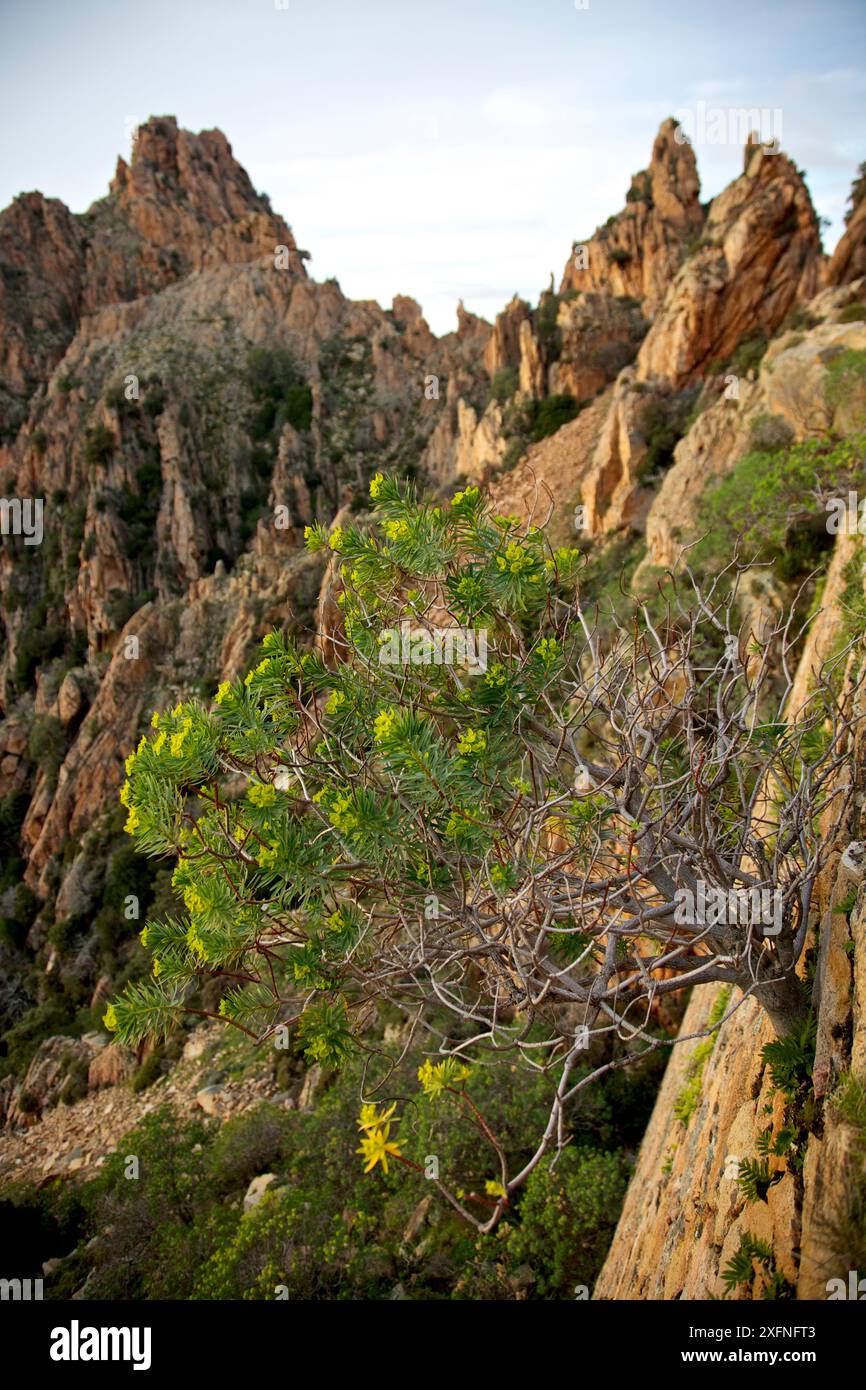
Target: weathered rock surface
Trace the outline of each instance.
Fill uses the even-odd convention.
[[[612,218],[585,243],[575,243],[559,291],[603,291],[644,301],[649,317],[656,313],[681,263],[687,244],[701,233],[704,217],[699,198],[700,187],[694,153],[690,145],[676,141],[677,123],[669,118],[662,124],[656,137],[648,169],[634,176],[624,210]]]
[[[827,1279],[847,1276],[847,1264],[827,1228],[845,1207],[850,1163],[863,1161],[852,1156],[849,1132],[829,1098],[837,1081],[848,1068],[862,1078],[866,1047],[866,973],[863,968],[866,915],[861,893],[849,921],[838,909],[851,884],[838,868],[838,853],[850,839],[859,810],[856,802],[842,819],[827,817],[826,831],[836,849],[818,881],[813,922],[816,959],[812,997],[818,1020],[818,1036],[812,1080],[819,1110],[804,1140],[802,1185],[789,1174],[768,1190],[765,1200],[748,1202],[736,1180],[739,1162],[758,1157],[758,1138],[769,1126],[775,1136],[784,1123],[784,1097],[774,1090],[760,1053],[774,1032],[754,1001],[734,994],[727,1005],[729,1014],[701,1068],[698,1100],[685,1121],[678,1118],[674,1108],[692,1074],[690,1064],[699,1042],[683,1041],[674,1049],[641,1148],[618,1228],[593,1294],[600,1299],[700,1299],[724,1293],[722,1274],[746,1231],[771,1245],[775,1265],[802,1298],[826,1298]],[[841,536],[828,577],[822,612],[809,634],[789,708],[792,714],[803,704],[818,665],[834,641],[840,620],[839,600],[855,542]],[[705,1030],[715,1001],[715,990],[700,990],[689,1004],[679,1036],[685,1040]],[[841,776],[854,778],[862,805],[866,746],[861,734],[853,760]],[[773,1157],[770,1170],[783,1170],[785,1161]],[[754,1297],[760,1297],[761,1279],[754,1284]],[[853,957],[845,947],[853,941]]]
[[[712,201],[699,246],[680,268],[639,354],[637,364],[639,379],[661,378],[680,388],[707,374],[713,363],[726,363],[742,340],[761,334],[768,338],[778,329],[791,309],[812,297],[818,289],[822,263],[817,219],[803,177],[788,158],[756,148],[745,173]]]

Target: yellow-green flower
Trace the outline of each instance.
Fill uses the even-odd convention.
[[[328,543],[331,550],[336,552],[340,551],[343,542],[344,532],[343,528],[338,526],[334,528],[329,537]]]
[[[479,488],[475,487],[470,487],[457,492],[451,500],[451,506],[456,506],[462,503],[464,500],[471,503],[477,500],[479,496]]]
[[[433,1063],[429,1058],[419,1067],[417,1075],[425,1093],[432,1098],[438,1097],[447,1088],[459,1085],[471,1075],[471,1069],[451,1056],[438,1063]]]
[[[338,690],[334,690],[331,694],[326,704],[325,709],[327,713],[332,715],[338,713],[347,702],[345,692]]]
[[[494,1180],[487,1180],[485,1183],[485,1191],[488,1195],[498,1197],[507,1197],[507,1193],[505,1188],[502,1183]]]
[[[272,804],[276,801],[276,790],[272,784],[266,784],[254,783],[248,790],[247,796],[249,801],[255,806],[262,807]]]
[[[385,480],[384,475],[378,471],[369,484],[369,491],[371,498],[375,499],[379,497]]]
[[[102,1020],[103,1026],[109,1031],[115,1031],[118,1027],[118,1021],[114,1005],[110,1003],[107,1007]]]
[[[368,1131],[380,1127],[388,1127],[392,1117],[395,1121],[399,1120],[399,1116],[394,1116],[394,1112],[396,1108],[396,1101],[388,1109],[380,1114],[378,1105],[374,1103],[366,1103],[362,1105],[360,1116],[356,1123],[362,1131]]]
[[[143,736],[139,743],[138,747],[128,755],[125,761],[125,769],[127,776],[131,775],[134,766],[140,753],[147,742],[147,738]]]
[[[553,638],[542,638],[538,644],[537,651],[542,660],[546,665],[550,664],[560,655],[561,649],[557,640]]]
[[[397,719],[397,711],[384,709],[378,713],[374,722],[374,742],[380,742],[390,736],[392,732]]]
[[[151,717],[151,727],[156,729],[159,725],[160,716],[158,711],[154,711]]]
[[[468,755],[479,755],[485,751],[487,746],[486,735],[483,731],[472,728],[469,728],[462,733],[458,740],[458,749],[461,754]]]
[[[230,681],[224,681],[219,684],[215,697],[216,704],[222,704],[230,696],[232,688]]]
[[[383,528],[389,539],[393,541],[402,539],[406,537],[410,534],[410,529],[408,523],[404,520],[391,520],[384,523]]]
[[[500,570],[515,575],[519,575],[532,567],[534,562],[532,555],[528,552],[517,542],[510,542],[507,546],[504,555],[497,556],[497,565]]]
[[[388,1156],[401,1158],[400,1141],[389,1140],[388,1127],[383,1128],[375,1128],[365,1133],[356,1152],[362,1155],[367,1162],[363,1172],[368,1173],[380,1162],[384,1172],[388,1172]]]

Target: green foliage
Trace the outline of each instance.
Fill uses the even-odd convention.
[[[388,1298],[398,1279],[410,1298],[513,1298],[515,1271],[531,1266],[533,1296],[571,1299],[576,1281],[592,1286],[606,1252],[626,1187],[630,1164],[618,1150],[605,1151],[597,1131],[587,1143],[583,1125],[555,1164],[548,1158],[535,1170],[519,1203],[510,1208],[501,1235],[473,1238],[448,1207],[431,1205],[412,1242],[403,1241],[408,1221],[434,1189],[422,1175],[402,1169],[365,1178],[356,1157],[358,1093],[372,1078],[361,1059],[339,1074],[310,1111],[290,1111],[265,1102],[221,1124],[182,1118],[165,1106],[143,1119],[122,1141],[97,1178],[81,1190],[81,1231],[76,1255],[47,1283],[47,1298],[68,1297],[89,1275],[88,1296],[115,1299],[274,1299],[278,1285],[286,1285],[290,1298]],[[402,1060],[392,1054],[385,1074],[394,1093],[418,1097],[400,1104],[408,1154],[422,1165],[429,1154],[437,1154],[443,1177],[481,1194],[491,1174],[489,1150],[455,1097],[430,1098],[411,1083],[420,1054]],[[485,1071],[474,1086],[477,1101],[513,1163],[525,1162],[532,1152],[528,1137],[548,1110],[550,1094],[546,1080],[507,1069],[500,1075]],[[626,1103],[619,1085],[603,1095],[616,1124],[633,1103],[633,1133],[640,1134],[651,1099],[644,1079]],[[244,1214],[240,1202],[252,1177],[272,1171],[277,1181],[260,1204]],[[138,1158],[138,1177],[125,1176],[128,1155]],[[60,1191],[44,1199],[52,1216]]]
[[[520,1203],[519,1220],[508,1241],[508,1255],[517,1265],[524,1262],[541,1271],[536,1290],[541,1297],[569,1297],[578,1283],[592,1288],[613,1235],[628,1183],[629,1169],[621,1154],[569,1148],[555,1160],[545,1158],[530,1176]]]
[[[67,739],[60,721],[54,716],[45,714],[37,717],[31,728],[28,741],[28,755],[43,771],[50,787],[54,785],[66,751]]]
[[[833,411],[846,411],[852,422],[852,428],[863,429],[866,424],[866,349],[846,349],[833,356],[827,367],[825,383],[825,397],[828,405]]]
[[[548,396],[535,404],[534,421],[532,428],[532,437],[536,442],[555,433],[564,425],[576,417],[586,403],[579,403],[572,396],[565,394]]]
[[[834,1188],[833,1200],[822,1214],[822,1235],[838,1261],[840,1270],[854,1269],[866,1271],[866,1086],[861,1078],[850,1073],[841,1078],[832,1099],[832,1111],[835,1119],[848,1127],[850,1147],[844,1170]]]
[[[741,1285],[751,1283],[754,1276],[754,1261],[757,1260],[768,1266],[774,1259],[771,1245],[745,1231],[741,1236],[739,1247],[722,1273],[722,1278],[728,1292]]]
[[[770,1188],[780,1182],[784,1176],[784,1170],[771,1170],[767,1158],[743,1160],[739,1165],[737,1180],[739,1188],[747,1202],[767,1201]]]
[[[39,902],[32,890],[23,881],[5,891],[0,901],[0,939],[19,950],[24,945],[30,928],[38,912]]]
[[[789,448],[793,439],[793,429],[783,417],[762,413],[750,423],[751,447],[758,452],[769,453]]]
[[[144,462],[135,469],[135,489],[125,483],[121,491],[118,511],[127,531],[125,546],[128,554],[132,560],[140,559],[152,551],[155,529],[162,493],[162,478],[159,462],[155,459]]]
[[[262,659],[243,683],[221,686],[212,711],[193,701],[157,718],[158,731],[127,760],[129,779],[121,795],[129,812],[127,826],[144,854],[180,854],[175,882],[189,913],[182,920],[148,923],[144,939],[157,958],[158,980],[118,1002],[113,1019],[130,1045],[181,1015],[183,985],[206,968],[246,975],[250,985],[231,989],[222,1002],[221,1015],[237,1026],[273,1025],[254,958],[276,915],[290,923],[296,946],[284,963],[271,957],[279,976],[332,997],[308,1001],[301,1028],[309,1056],[333,1066],[345,1055],[349,1033],[346,1001],[340,993],[341,962],[361,939],[366,915],[344,898],[334,856],[362,857],[371,886],[384,873],[402,879],[420,902],[443,878],[442,861],[454,852],[480,865],[489,853],[491,829],[501,809],[513,799],[505,773],[523,765],[512,713],[522,704],[528,712],[541,698],[541,684],[555,678],[559,649],[555,640],[530,649],[519,681],[479,678],[471,706],[460,697],[447,666],[411,667],[422,704],[438,703],[439,717],[424,714],[409,698],[403,666],[364,665],[379,648],[379,633],[396,619],[406,600],[390,588],[408,572],[446,567],[445,582],[457,616],[468,622],[507,611],[532,624],[580,560],[573,552],[551,552],[539,530],[520,538],[512,520],[486,517],[476,488],[457,495],[450,509],[417,505],[408,493],[383,479],[377,486],[383,538],[349,527],[334,537],[349,583],[344,610],[357,657],[332,673],[317,654],[303,655],[277,633],[265,640]],[[298,699],[329,691],[328,718],[338,736],[307,793],[277,789],[258,775],[298,727]],[[372,749],[401,787],[399,799],[384,794],[377,773],[364,785],[350,785],[354,746]],[[219,811],[218,771],[228,764],[251,774],[248,795]],[[183,811],[185,798],[194,788],[201,800],[196,855],[187,854],[190,838]],[[243,839],[255,850],[226,877],[224,848]],[[437,835],[443,848],[430,854],[416,836]],[[503,746],[494,753],[478,723],[487,724]],[[508,662],[512,628],[505,624],[502,653]],[[310,545],[322,545],[322,535],[311,527]]]
[[[134,1094],[139,1094],[153,1084],[164,1074],[161,1056],[159,1050],[153,1050],[148,1055],[136,1069],[131,1078],[130,1085]]]
[[[657,477],[673,464],[674,449],[686,430],[698,394],[696,389],[689,389],[667,397],[654,397],[644,404],[641,414],[641,428],[647,443],[647,453],[639,469],[639,480],[644,481]]]
[[[846,306],[838,315],[838,322],[843,323],[858,322],[866,320],[866,304],[859,301],[855,301]]]
[[[674,1103],[674,1113],[682,1125],[687,1126],[698,1105],[700,1099],[704,1067],[715,1046],[716,1037],[714,1031],[710,1036],[701,1040],[690,1055],[686,1067],[686,1079]],[[731,991],[730,987],[723,987],[719,991],[708,1017],[707,1027],[712,1030],[716,1029],[724,1016],[730,1000]]]
[[[519,382],[517,370],[512,366],[507,365],[498,369],[492,378],[491,387],[491,398],[499,403],[504,404],[513,397],[517,390]]]
[[[103,464],[112,454],[116,446],[116,439],[112,432],[106,425],[99,423],[86,431],[83,449],[83,459],[86,464],[93,467]]]
[[[4,1033],[5,1056],[0,1059],[0,1074],[23,1076],[29,1064],[43,1039],[54,1034],[71,1034],[77,1032],[74,1017],[74,1005],[70,997],[52,993],[47,999],[30,1009]]]
[[[695,553],[706,564],[730,555],[739,536],[747,553],[755,553],[763,559],[774,561],[783,578],[793,578],[805,568],[814,568],[833,541],[826,528],[826,514],[813,499],[816,489],[842,494],[863,475],[866,458],[866,435],[844,441],[812,439],[788,447],[748,451],[729,473],[706,492],[700,505],[699,525],[710,534]]]
[[[23,629],[18,639],[14,677],[14,686],[17,691],[22,692],[31,688],[36,670],[63,652],[66,646],[68,635],[66,627],[47,621],[47,605],[39,603],[33,611],[31,620]]]
[[[756,1276],[756,1263],[762,1276],[762,1298],[774,1300],[792,1298],[795,1292],[775,1266],[775,1258],[771,1245],[748,1232],[741,1234],[739,1247],[721,1274],[725,1289],[725,1298],[738,1287],[751,1286]]]
[[[561,297],[550,291],[542,295],[535,318],[535,327],[538,340],[545,358],[548,363],[558,360],[561,352],[562,337],[558,322],[558,315]]]
[[[809,1088],[811,1084],[811,1073],[814,1061],[817,1025],[815,1017],[810,1016],[795,1031],[766,1043],[762,1050],[762,1063],[769,1069],[773,1087],[793,1099],[801,1088]]]
[[[301,432],[308,430],[312,419],[312,395],[292,356],[286,349],[258,347],[251,350],[247,359],[247,379],[256,407],[250,423],[251,439],[260,441],[276,437],[286,422]]]
[[[765,334],[760,332],[745,335],[741,340],[731,358],[730,363],[731,370],[738,376],[745,376],[751,371],[757,372],[769,344]]]

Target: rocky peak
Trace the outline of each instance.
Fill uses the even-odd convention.
[[[832,286],[849,284],[866,274],[866,165],[861,165],[859,175],[852,187],[849,210],[846,219],[846,230],[835,249],[828,268],[827,281]]]
[[[783,154],[769,152],[765,147],[748,147],[752,151],[745,171],[712,202],[700,240],[679,270],[638,356],[638,379],[661,378],[679,387],[690,384],[715,363],[725,363],[747,337],[771,337],[793,307],[810,299],[819,287],[822,259],[818,221],[800,170]]]
[[[130,164],[119,158],[108,198],[96,202],[83,219],[88,233],[87,278],[83,308],[90,312],[112,302],[130,300],[166,287],[192,272],[225,264],[242,263],[274,255],[278,247],[285,247],[286,271],[298,277],[306,274],[289,226],[271,210],[268,198],[257,193],[222,132],[214,130],[194,134],[179,128],[174,117],[152,118],[137,129]]]
[[[24,402],[39,382],[48,375],[67,348],[77,321],[83,269],[83,236],[77,221],[61,201],[44,197],[39,191],[21,194],[0,215],[0,407],[0,433],[14,430],[24,416]]]
[[[656,312],[682,260],[688,241],[700,234],[704,216],[699,198],[700,186],[694,152],[687,141],[677,141],[678,124],[671,118],[662,123],[654,142],[650,166],[634,176],[626,198],[626,207],[600,228],[587,243],[575,243],[560,285],[560,292],[598,290],[641,299],[649,316]]]
[[[152,118],[136,130],[130,165],[120,158],[110,189],[122,207],[131,208],[136,200],[154,200],[161,203],[188,202],[198,215],[215,226],[220,222],[241,219],[253,213],[273,216],[267,198],[256,192],[245,170],[234,158],[230,144],[222,132],[216,129],[195,134],[179,128],[174,116]]]

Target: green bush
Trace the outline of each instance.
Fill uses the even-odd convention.
[[[30,732],[28,742],[28,755],[43,771],[50,785],[54,784],[65,754],[67,741],[63,726],[55,716],[45,714],[36,718]]]
[[[491,398],[498,403],[503,404],[514,396],[518,388],[519,380],[516,368],[507,365],[498,369],[492,378],[491,387]]]
[[[536,1274],[538,1294],[548,1297],[573,1297],[575,1285],[582,1284],[591,1290],[600,1270],[618,1220],[629,1177],[629,1167],[620,1153],[567,1148],[556,1161],[544,1159],[528,1180],[520,1206],[520,1224],[512,1231],[508,1244],[511,1261],[528,1263]]]
[[[37,898],[26,884],[22,882],[7,890],[2,899],[2,916],[0,916],[0,938],[12,946],[19,949],[24,945],[30,928],[38,911],[39,903]]]
[[[575,418],[587,402],[578,403],[572,396],[565,394],[556,394],[547,397],[537,403],[531,437],[537,442],[555,433],[563,426]]]
[[[86,431],[83,449],[83,456],[85,463],[91,466],[100,465],[110,457],[116,446],[116,440],[111,430],[105,424],[100,423]]]
[[[751,371],[757,372],[768,346],[768,340],[762,332],[757,332],[743,337],[737,347],[731,358],[730,365],[734,373],[739,376],[745,376]]]
[[[838,323],[848,323],[866,320],[866,304],[860,301],[856,301],[851,303],[842,310],[838,317]]]
[[[790,446],[793,439],[793,429],[783,417],[763,413],[750,424],[751,444],[756,451],[773,452]]]
[[[308,430],[312,420],[312,394],[292,356],[286,349],[258,347],[251,350],[247,358],[247,381],[256,407],[249,422],[250,435],[253,441],[274,440],[286,422],[300,432]]]
[[[699,394],[698,389],[690,388],[670,396],[655,397],[645,402],[641,412],[641,427],[647,443],[647,453],[638,473],[639,481],[644,482],[665,472],[673,463],[675,447],[686,431],[691,419],[691,414]]]
[[[737,536],[742,535],[746,553],[751,551],[775,563],[781,578],[790,579],[818,565],[833,541],[826,528],[826,513],[811,501],[816,486],[842,495],[863,476],[866,453],[866,435],[843,441],[807,440],[786,448],[749,451],[732,470],[705,493],[699,507],[699,527],[708,534],[696,552],[696,558],[710,564],[730,555]]]

